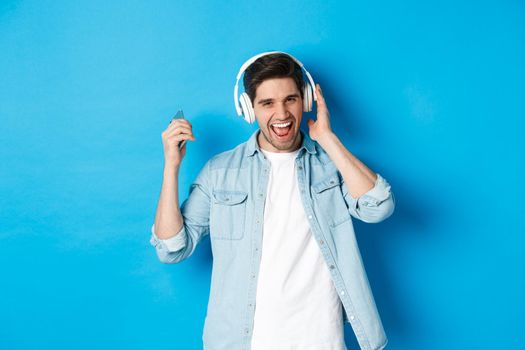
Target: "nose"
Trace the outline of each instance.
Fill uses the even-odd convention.
[[[277,104],[276,110],[276,114],[279,118],[281,115],[283,118],[287,118],[289,114],[289,112],[287,109],[286,105],[283,103],[277,103],[276,106]]]

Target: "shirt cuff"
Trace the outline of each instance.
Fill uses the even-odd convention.
[[[377,177],[374,187],[359,197],[358,201],[360,205],[372,207],[373,206],[377,206],[387,199],[388,199],[391,194],[391,187],[385,179],[378,173],[376,173]]]
[[[185,247],[187,238],[186,233],[184,226],[181,229],[176,235],[167,239],[161,239],[155,234],[154,229],[154,223],[151,228],[152,235],[150,241],[151,245],[156,247],[159,245],[165,247],[168,252],[175,252]]]

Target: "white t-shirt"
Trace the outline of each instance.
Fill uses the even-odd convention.
[[[344,340],[342,306],[319,247],[312,234],[302,203],[298,187],[295,160],[298,150],[290,153],[277,153],[262,150],[271,164],[264,215],[262,252],[257,288],[254,327],[252,337],[252,350],[346,350]]]

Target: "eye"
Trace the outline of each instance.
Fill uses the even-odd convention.
[[[295,102],[297,98],[295,97],[290,97],[289,96],[288,101],[294,101]]]
[[[263,106],[267,106],[271,105],[272,102],[267,102],[263,103]]]

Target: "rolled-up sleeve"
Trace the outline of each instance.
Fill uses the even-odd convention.
[[[167,239],[161,239],[155,234],[154,227],[153,223],[151,230],[152,235],[150,241],[150,242],[154,247],[158,247],[158,249],[164,249],[168,252],[175,252],[180,250],[186,246],[186,241],[187,239],[186,232],[183,226],[179,232],[174,236]],[[159,248],[158,245],[162,245]]]
[[[395,207],[395,202],[393,193],[390,185],[381,175],[377,173],[377,178],[373,188],[357,198],[352,197],[343,181],[342,191],[346,203],[352,216],[364,222],[371,223],[377,223],[382,221],[392,215]]]
[[[155,233],[155,224],[151,228],[151,233],[150,244],[155,247],[159,260],[164,263],[177,263],[184,260],[193,254],[198,244],[209,232],[210,195],[209,162],[208,161],[190,187],[188,198],[182,204],[180,208],[183,219],[183,225],[179,232],[174,236],[167,239],[160,239]]]

